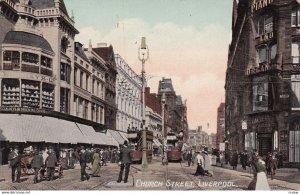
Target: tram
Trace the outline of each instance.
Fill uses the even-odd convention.
[[[135,163],[142,163],[143,149],[143,131],[133,130],[132,131],[128,131],[128,137],[129,145],[132,150],[134,150],[131,154],[132,162]],[[147,151],[146,149],[147,157],[147,161],[150,163],[152,161],[153,149],[152,150],[153,142],[153,132],[151,131],[146,131]]]
[[[169,162],[181,162],[182,160],[182,154],[183,156],[182,149],[182,141],[181,143],[175,133],[171,132],[170,131],[167,135],[167,158]]]

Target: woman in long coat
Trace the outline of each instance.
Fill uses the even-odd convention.
[[[100,154],[100,150],[98,149],[96,149],[96,151],[93,156],[92,170],[91,175],[95,177],[100,177],[101,160]]]

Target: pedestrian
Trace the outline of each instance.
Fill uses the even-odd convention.
[[[224,167],[222,166],[226,163],[224,153],[222,152],[220,152],[220,155],[219,155],[221,167]]]
[[[103,166],[107,166],[108,156],[108,152],[105,148],[103,151],[103,156],[102,154],[103,158]]]
[[[193,155],[192,154],[192,150],[189,150],[187,154],[188,166],[192,165],[191,164]]]
[[[273,181],[274,176],[276,172],[275,172],[277,168],[278,164],[278,161],[275,155],[275,153],[273,153],[269,159],[268,161],[267,168],[269,171],[270,176],[271,174],[271,178]]]
[[[246,169],[246,168],[248,161],[248,156],[246,152],[247,151],[243,151],[240,158],[241,158],[241,161],[242,167],[245,171]]]
[[[278,153],[278,169],[281,168],[283,168],[283,155],[281,151]]]
[[[212,177],[213,176],[213,172],[211,168],[211,162],[212,164],[211,159],[211,158],[209,154],[208,153],[207,149],[206,148],[203,152],[204,162],[204,170],[205,174]]]
[[[100,150],[98,149],[97,148],[93,156],[92,169],[91,175],[94,177],[100,177],[101,160],[100,155]]]
[[[47,173],[48,181],[50,181],[54,180],[54,178],[55,168],[57,164],[57,160],[56,153],[54,152],[52,147],[49,147],[48,154],[48,156],[46,160],[45,165],[47,169]]]
[[[11,152],[10,153],[8,157],[9,162],[11,170],[12,170],[12,181],[14,184],[15,180],[15,174],[17,170],[17,177],[16,182],[18,183],[22,182],[20,181],[21,173],[21,155],[19,153],[19,147],[17,146],[15,146],[14,150]]]
[[[40,150],[40,152],[36,150],[34,153],[34,154],[33,158],[31,162],[31,166],[34,170],[34,184],[39,182],[38,180],[38,176],[41,169],[43,165],[43,159],[42,154],[43,154]]]
[[[231,159],[231,165],[233,168],[233,170],[236,170],[237,169],[238,159],[238,153],[239,152],[235,151],[234,152]]]
[[[261,158],[258,153],[256,149],[255,151],[254,149],[251,161],[251,165],[253,170],[253,179],[248,186],[248,189],[251,190],[270,190],[269,183],[268,185],[267,178],[265,172],[266,166],[265,168],[265,163]]]
[[[204,163],[204,159],[202,155],[201,155],[199,151],[196,151],[195,162],[197,164],[197,168],[195,174],[193,175],[198,176],[200,175],[203,176],[205,175],[205,172],[203,168]]]
[[[90,176],[86,173],[86,169],[88,157],[88,154],[85,149],[83,145],[81,148],[81,151],[79,155],[79,160],[81,168],[81,181],[84,181],[86,177],[86,180],[89,180],[90,178]]]
[[[128,177],[130,169],[131,161],[132,163],[131,155],[130,155],[132,151],[128,146],[128,142],[126,141],[124,141],[123,147],[120,151],[120,163],[121,161],[119,177],[117,181],[119,184],[122,180],[122,178],[124,169],[125,167],[125,172],[124,183],[127,183],[128,179]]]

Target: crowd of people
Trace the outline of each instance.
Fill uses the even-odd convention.
[[[107,166],[107,162],[115,163],[119,163],[120,159],[120,149],[114,149],[86,148],[83,146],[73,149],[74,148],[66,149],[54,150],[51,146],[40,149],[34,148],[31,146],[22,150],[17,146],[13,147],[15,148],[10,148],[10,152],[8,156],[8,165],[11,170],[12,178],[12,182],[20,183],[21,171],[22,168],[28,168],[33,169],[34,173],[34,183],[38,183],[40,181],[44,179],[51,181],[58,177],[62,178],[63,174],[63,170],[74,169],[76,164],[81,165],[81,181],[89,180],[90,176],[95,177],[100,177],[100,168],[103,166]],[[86,168],[92,172],[90,174],[86,174]],[[55,177],[55,173],[59,174]]]

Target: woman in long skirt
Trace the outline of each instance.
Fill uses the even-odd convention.
[[[100,150],[98,149],[96,149],[96,151],[93,156],[92,170],[91,175],[95,177],[100,177],[101,160],[100,154]]]

